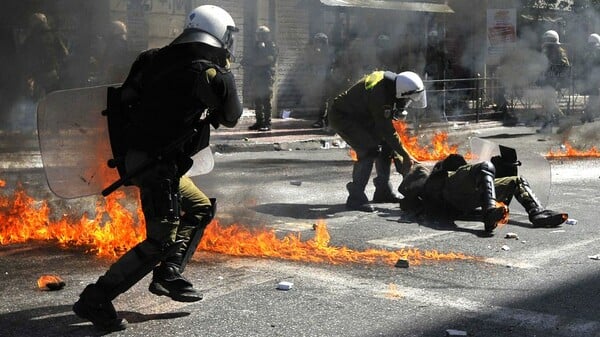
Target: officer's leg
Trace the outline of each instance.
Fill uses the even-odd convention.
[[[505,218],[508,212],[508,206],[500,206],[497,201],[494,182],[495,168],[493,164],[489,161],[485,161],[472,166],[471,171],[471,175],[474,177],[476,185],[481,197],[481,205],[483,213],[483,219],[486,232],[492,232],[497,226],[499,222]]]
[[[400,203],[400,198],[398,192],[397,193],[390,182],[391,164],[392,154],[393,152],[389,146],[385,142],[381,145],[381,149],[375,161],[375,166],[377,175],[373,180],[375,187],[375,191],[373,197],[373,203]]]
[[[369,202],[365,193],[365,189],[368,183],[370,177],[374,162],[379,152],[377,147],[367,149],[355,149],[357,156],[357,160],[354,162],[352,176],[352,181],[346,185],[349,195],[346,202],[346,206],[350,209],[366,212],[373,212],[374,210],[373,206]]]
[[[528,213],[529,219],[534,226],[535,227],[555,227],[561,224],[567,220],[569,214],[557,212],[550,210],[544,209],[542,205],[533,192],[527,180],[522,177],[518,177],[515,192],[515,197],[519,203],[523,206]]]
[[[150,291],[155,294],[168,296],[177,301],[184,302],[198,301],[202,299],[202,294],[194,289],[192,283],[181,275],[184,270],[186,265],[193,255],[201,239],[206,227],[214,217],[216,205],[214,200],[212,201],[202,192],[198,188],[189,177],[185,176],[180,179],[179,191],[181,195],[181,202],[183,214],[176,235],[176,240],[182,242],[182,244],[175,254],[169,257],[162,263],[158,267],[154,268],[152,281],[149,288]]]
[[[263,114],[264,112],[262,104],[261,96],[256,94],[253,100],[253,101],[255,109],[255,115],[256,123],[248,128],[251,130],[258,130],[264,123],[264,119]],[[257,88],[252,89],[257,91]]]
[[[146,223],[146,239],[118,259],[108,270],[104,275],[100,276],[96,283],[87,286],[73,307],[74,312],[80,317],[89,320],[100,329],[109,331],[125,329],[125,322],[117,317],[111,301],[120,294],[126,291],[149,273],[158,263],[174,253],[179,249],[181,242],[175,242],[175,236],[179,221],[178,217],[179,213],[177,195],[178,178],[175,164],[160,164],[141,175],[134,183],[139,186],[142,206]],[[133,157],[128,154],[127,160]]]
[[[267,131],[271,130],[271,124],[272,106],[271,102],[272,94],[272,87],[268,87],[266,91],[266,93],[263,97],[263,104],[264,108],[263,119],[263,127],[261,131]]]

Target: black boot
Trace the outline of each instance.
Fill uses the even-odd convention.
[[[494,182],[495,172],[495,166],[490,162],[484,161],[474,166],[474,169],[478,170],[476,179],[477,187],[481,193],[484,228],[487,233],[492,233],[503,220],[507,218],[508,214],[508,206],[497,203],[496,198]]]
[[[181,302],[194,302],[202,299],[204,296],[193,287],[192,283],[182,276],[177,265],[163,262],[153,270],[153,277],[149,287],[149,291],[158,296],[167,296],[176,301]]]
[[[363,212],[374,212],[375,210],[373,206],[369,203],[368,199],[364,193],[364,189],[357,187],[355,183],[351,182],[346,185],[349,195],[346,202],[346,208]]]
[[[533,227],[557,227],[568,219],[568,214],[556,212],[551,210],[547,210],[542,207],[541,203],[534,194],[527,180],[520,176],[517,183],[517,189],[515,196],[517,200],[525,209],[528,213],[530,222],[533,224]]]
[[[126,319],[118,318],[114,307],[111,302],[107,297],[104,291],[102,291],[100,287],[95,284],[89,284],[81,294],[79,300],[73,305],[72,309],[78,317],[91,321],[96,328],[106,332],[118,331],[126,329],[127,323]]]
[[[394,191],[392,186],[389,181],[383,181],[378,177],[373,180],[375,186],[375,190],[372,201],[374,203],[400,203],[401,196],[398,192]]]
[[[259,129],[259,125],[258,122],[255,122],[254,124],[248,127],[248,130],[252,130],[255,131]]]
[[[382,150],[375,161],[375,165],[377,177],[372,180],[375,187],[375,191],[373,197],[373,203],[400,203],[400,194],[395,191],[390,181],[391,167],[391,157],[387,148],[382,148]]]
[[[545,210],[541,208],[536,208],[528,211],[529,215],[529,219],[533,225],[533,227],[556,227],[560,225],[565,222],[568,218],[568,214],[556,212],[551,210]]]

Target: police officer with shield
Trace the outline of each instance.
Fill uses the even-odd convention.
[[[214,216],[215,210],[214,199],[210,199],[184,174],[192,165],[191,156],[208,146],[210,126],[235,126],[242,112],[233,75],[228,66],[233,55],[234,33],[238,30],[230,14],[218,6],[204,5],[194,9],[187,17],[183,32],[169,45],[141,53],[133,64],[125,82],[119,91],[119,111],[111,111],[110,97],[108,116],[112,147],[119,173],[125,172],[126,180],[139,188],[146,225],[146,239],[122,256],[95,282],[86,287],[72,309],[79,317],[89,320],[98,328],[105,331],[125,330],[126,321],[118,317],[112,301],[152,271],[153,275],[149,290],[154,294],[167,296],[176,301],[189,302],[201,300],[202,296],[182,274],[186,265],[195,251],[205,229]],[[119,119],[123,121],[119,126],[111,125],[110,119]],[[114,135],[123,132],[120,138]]]

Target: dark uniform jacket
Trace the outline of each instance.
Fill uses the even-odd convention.
[[[376,71],[366,76],[346,91],[335,98],[329,116],[329,122],[334,129],[347,137],[346,141],[355,149],[363,149],[377,146],[384,140],[396,154],[404,154],[406,150],[402,147],[400,137],[393,125],[391,117],[387,115],[396,103],[395,74],[390,72]],[[371,135],[370,139],[361,138],[359,133],[357,138],[353,137],[354,131],[358,129]]]
[[[243,63],[249,67],[248,69],[251,86],[256,96],[263,96],[269,94],[272,89],[275,73],[275,66],[278,55],[278,49],[273,41],[268,41],[264,42],[256,42],[249,61]]]
[[[123,100],[132,105],[128,112],[127,142],[129,147],[138,150],[152,152],[170,145],[187,132],[195,128],[200,130],[200,134],[186,144],[184,155],[191,156],[208,145],[209,121],[216,127],[220,124],[230,127],[235,126],[243,110],[238,97],[234,78],[230,71],[204,59],[206,46],[198,43],[173,44],[159,49],[153,49],[143,52],[133,64],[130,73],[123,86]],[[206,110],[210,115],[207,120],[200,120]]]

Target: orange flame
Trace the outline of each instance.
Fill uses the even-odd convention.
[[[430,145],[421,146],[418,141],[418,137],[409,135],[408,126],[404,121],[393,121],[394,128],[395,128],[406,151],[418,161],[436,161],[445,159],[450,154],[456,154],[458,150],[458,145],[448,145],[448,134],[445,132],[435,132],[432,138]],[[350,149],[349,154],[353,161],[357,161],[357,156],[354,150]],[[471,159],[471,153],[467,153],[464,158]]]
[[[563,158],[574,157],[582,158],[583,157],[596,158],[600,158],[600,151],[594,146],[587,150],[578,150],[572,147],[572,145],[568,143],[564,143],[564,149],[559,150],[555,151],[550,150],[545,156],[546,158],[551,159]]]
[[[89,251],[101,257],[117,257],[132,247],[144,238],[144,229],[136,225],[135,219],[129,211],[117,201],[125,197],[124,192],[118,191],[107,197],[105,205],[99,203],[96,207],[97,214],[94,219],[89,219],[85,213],[80,219],[74,219],[64,214],[61,219],[55,221],[51,220],[51,211],[46,201],[39,203],[27,195],[20,185],[11,198],[0,196],[0,245],[26,242],[30,240],[56,240],[62,247],[77,246],[89,247]],[[106,214],[111,220],[103,222]]]
[[[36,202],[24,192],[20,185],[12,198],[0,196],[0,245],[26,242],[32,240],[41,240],[56,241],[63,247],[86,247],[87,251],[96,255],[113,259],[118,257],[144,239],[145,225],[139,204],[136,217],[118,202],[125,197],[125,192],[118,190],[96,206],[96,215],[92,220],[85,215],[75,220],[65,215],[58,221],[51,221],[49,205],[45,202],[36,207]],[[409,260],[412,265],[418,265],[424,260],[478,260],[478,258],[459,253],[441,253],[435,250],[404,249],[396,251],[372,249],[358,251],[343,247],[333,247],[329,245],[330,239],[325,223],[321,221],[316,225],[314,238],[302,242],[300,233],[287,235],[283,238],[278,238],[273,230],[259,229],[248,229],[239,224],[223,227],[215,220],[206,228],[204,236],[199,246],[200,250],[238,256],[275,258],[288,260],[335,264],[350,263],[383,263],[392,265],[400,258]],[[107,215],[110,220],[102,222]]]
[[[203,250],[237,256],[266,257],[308,262],[337,264],[350,263],[368,264],[381,263],[392,265],[400,258],[409,260],[411,264],[418,265],[424,260],[476,260],[477,258],[460,253],[441,253],[435,250],[423,251],[416,249],[403,249],[396,251],[391,251],[376,249],[370,249],[363,251],[357,251],[344,247],[333,247],[329,245],[330,236],[324,221],[319,221],[315,227],[315,238],[302,242],[300,233],[288,235],[282,239],[278,239],[273,230],[250,230],[236,225],[225,228],[214,222],[206,229],[204,237],[199,248]]]
[[[497,228],[499,228],[508,223],[509,219],[509,209],[507,205],[502,202],[500,202],[496,201],[496,206],[498,207],[502,207],[503,209],[503,217],[497,223]]]

